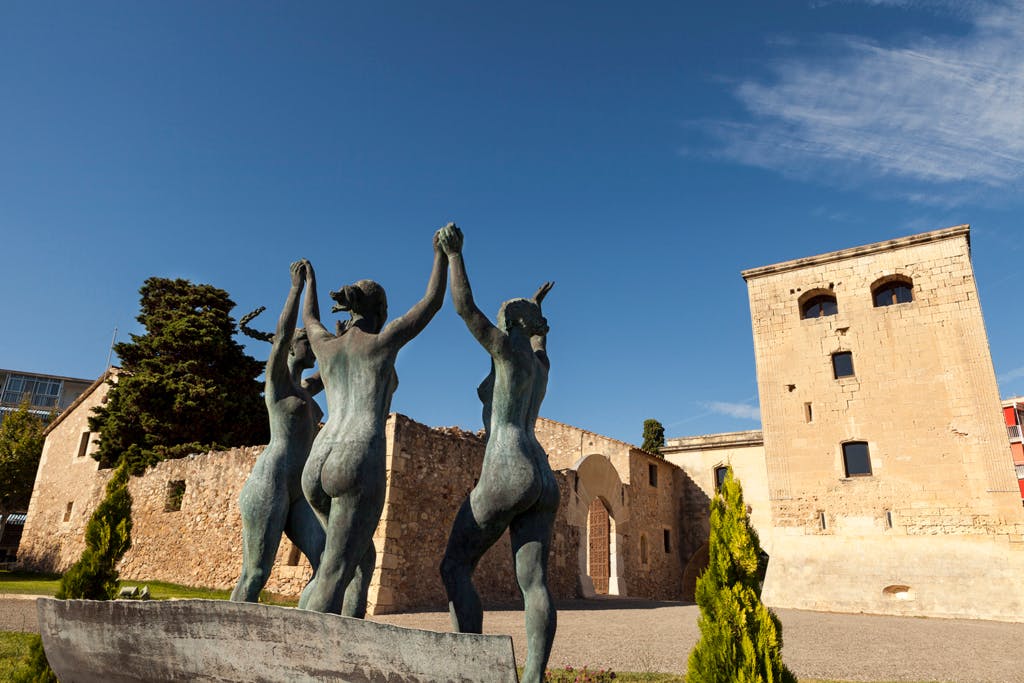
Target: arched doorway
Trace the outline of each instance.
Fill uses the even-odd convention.
[[[599,595],[609,595],[609,580],[611,576],[611,561],[612,555],[611,546],[612,532],[611,528],[612,520],[608,509],[601,498],[594,498],[589,508],[588,517],[588,573],[593,583],[595,593]]]
[[[578,563],[581,592],[584,598],[598,595],[627,596],[626,578],[621,574],[625,565],[622,555],[625,546],[623,535],[628,533],[629,524],[625,488],[615,467],[607,457],[601,454],[590,454],[575,463],[574,493],[568,514],[571,523],[579,529]]]

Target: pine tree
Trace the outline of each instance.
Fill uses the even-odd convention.
[[[643,424],[643,441],[641,449],[652,454],[659,455],[661,448],[665,445],[664,428],[662,424],[656,419],[646,419]]]
[[[797,680],[782,662],[782,628],[777,616],[761,603],[758,576],[760,548],[756,532],[751,528],[743,500],[741,487],[730,467],[721,488],[711,503],[711,511],[708,567],[697,581],[696,598],[701,611],[699,626],[701,636],[689,659],[688,683],[789,683]]]
[[[139,320],[146,333],[132,336],[131,341],[114,346],[122,368],[109,393],[107,403],[97,408],[89,422],[91,431],[100,432],[99,445],[94,457],[105,467],[112,467],[124,460],[135,475],[159,461],[205,450],[264,443],[270,438],[260,385],[256,380],[264,368],[260,362],[245,354],[241,345],[234,341],[235,322],[228,313],[235,306],[225,291],[206,284],[195,284],[183,279],[148,278],[142,287]]]
[[[0,425],[0,523],[7,513],[26,509],[29,503],[44,442],[45,421],[41,417],[30,412],[27,401],[16,410],[7,414]]]

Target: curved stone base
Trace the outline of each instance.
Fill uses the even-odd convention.
[[[518,682],[511,637],[432,632],[283,607],[213,600],[129,601],[94,601],[41,598],[37,602],[40,630],[48,660],[62,683],[124,683],[168,681],[277,682],[345,681],[353,683]]]

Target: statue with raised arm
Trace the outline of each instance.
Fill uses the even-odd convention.
[[[312,397],[322,388],[317,377],[303,381],[302,372],[314,366],[315,358],[304,330],[296,330],[300,296],[305,282],[305,266],[300,262],[291,263],[291,287],[274,334],[268,335],[251,330],[245,324],[264,309],[259,309],[242,320],[245,334],[273,342],[265,372],[265,397],[270,425],[270,441],[258,458],[241,492],[239,501],[243,531],[243,563],[241,575],[230,597],[234,601],[256,602],[269,577],[282,535],[286,535],[309,560],[315,576],[325,544],[325,532],[302,491],[302,474],[323,413]],[[309,597],[311,581],[300,598],[301,607]]]
[[[483,555],[509,528],[517,579],[524,599],[528,651],[522,682],[541,683],[556,630],[556,614],[547,585],[547,567],[552,529],[561,495],[544,450],[535,437],[534,427],[546,389],[549,366],[545,345],[548,328],[540,304],[554,283],[545,283],[531,299],[513,299],[502,304],[495,325],[475,306],[461,251],[464,236],[454,225],[442,229],[439,240],[450,262],[452,299],[456,310],[478,342],[490,353],[493,373],[478,389],[489,431],[479,480],[455,518],[441,567],[454,629],[464,633],[482,633],[482,606],[471,575]]]
[[[362,618],[365,614],[367,593],[376,555],[372,539],[383,509],[386,481],[385,446],[385,424],[397,382],[394,366],[398,351],[425,327],[441,307],[446,284],[447,257],[439,247],[435,233],[433,266],[425,296],[404,315],[386,325],[387,303],[384,289],[378,283],[364,279],[329,294],[336,303],[332,311],[347,311],[351,318],[332,335],[320,321],[314,268],[305,260],[307,285],[303,320],[318,361],[328,403],[328,421],[315,440],[303,476],[303,491],[325,526],[327,537],[320,567],[304,608]]]

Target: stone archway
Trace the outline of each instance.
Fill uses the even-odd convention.
[[[623,573],[623,536],[628,524],[624,487],[617,471],[608,458],[600,454],[592,454],[575,463],[575,504],[569,513],[572,523],[580,528],[583,541],[579,549],[579,570],[580,584],[584,598],[600,595],[626,596],[626,582]]]

